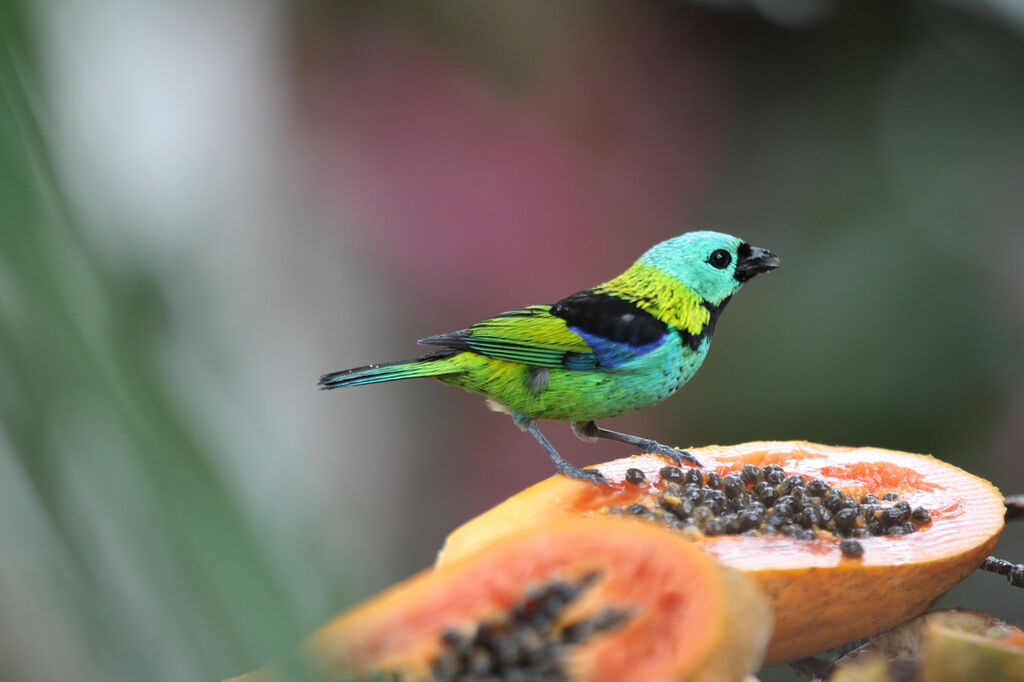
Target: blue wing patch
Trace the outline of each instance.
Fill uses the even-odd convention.
[[[579,328],[571,327],[569,328],[584,339],[593,351],[593,356],[596,360],[596,365],[603,368],[615,368],[653,351],[665,343],[668,335],[664,334],[655,340],[639,346],[626,342],[616,341],[589,333]]]

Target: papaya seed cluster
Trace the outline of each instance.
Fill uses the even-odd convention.
[[[442,650],[431,666],[432,680],[439,682],[486,682],[502,680],[512,682],[566,682],[570,679],[564,665],[568,649],[574,645],[582,644],[597,634],[611,630],[622,624],[631,615],[628,609],[607,607],[590,618],[570,623],[562,623],[559,617],[563,610],[593,584],[599,574],[593,572],[579,581],[554,580],[542,586],[530,590],[504,614],[479,622],[473,630],[451,628],[442,633]]]
[[[719,535],[782,536],[811,541],[825,533],[840,538],[840,551],[849,558],[860,558],[864,548],[857,540],[863,538],[913,533],[931,522],[930,512],[922,507],[913,508],[895,492],[887,492],[880,498],[870,493],[857,499],[832,486],[823,478],[810,479],[798,474],[787,474],[781,466],[771,464],[761,467],[747,463],[740,471],[722,475],[693,468],[684,470],[674,466],[662,467],[659,472],[661,488],[651,506],[638,502],[626,508],[610,507],[609,513],[631,515],[655,520],[685,532],[714,536]],[[636,486],[645,483],[647,477],[641,469],[631,468],[626,471],[625,481]]]

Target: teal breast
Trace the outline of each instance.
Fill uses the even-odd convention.
[[[527,396],[509,395],[510,401],[501,401],[512,411],[531,418],[564,421],[589,421],[631,413],[657,404],[672,395],[696,373],[708,352],[708,340],[704,340],[695,350],[684,345],[678,333],[670,332],[663,343],[653,350],[616,367],[602,370],[528,369],[528,378],[532,378],[537,388],[544,388]],[[536,375],[546,372],[546,377]]]

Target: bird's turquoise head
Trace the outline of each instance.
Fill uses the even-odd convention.
[[[739,238],[728,234],[710,231],[697,231],[683,234],[657,244],[642,255],[638,262],[659,269],[693,290],[703,299],[713,305],[719,305],[740,289],[742,284],[757,274],[777,268],[781,262],[775,254],[765,249],[751,246]]]

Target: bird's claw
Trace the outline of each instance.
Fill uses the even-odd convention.
[[[642,449],[646,452],[649,452],[670,458],[679,466],[684,466],[684,462],[691,466],[700,467],[702,466],[698,460],[687,451],[662,444],[655,441],[649,441],[649,443],[645,443]]]
[[[607,478],[597,469],[585,469],[573,467],[572,469],[562,470],[561,473],[567,477],[591,483],[595,485],[602,485],[609,486],[611,485]]]

